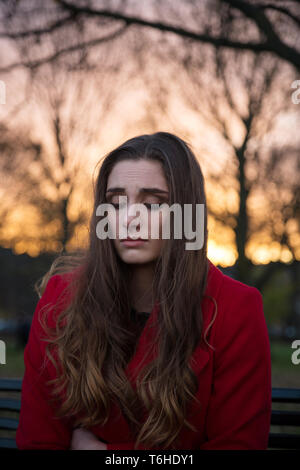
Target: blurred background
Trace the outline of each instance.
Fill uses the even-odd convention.
[[[261,291],[271,344],[273,387],[300,388],[300,365],[292,363],[293,341],[300,340],[300,132],[300,68],[299,1],[231,0],[113,0],[105,1],[3,0],[0,6],[0,339],[5,342],[5,364],[0,364],[0,377],[22,377],[24,372],[23,355],[34,310],[39,299],[33,285],[49,268],[52,261],[60,252],[86,246],[93,193],[92,182],[98,160],[126,139],[140,134],[167,131],[177,134],[190,144],[200,163],[205,179],[209,219],[208,258],[225,273]]]

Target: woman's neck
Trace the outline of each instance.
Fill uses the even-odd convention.
[[[139,312],[151,312],[154,305],[154,302],[152,286],[154,274],[155,264],[153,263],[149,263],[141,265],[136,264],[131,266],[132,276],[130,286],[131,304],[134,309]]]

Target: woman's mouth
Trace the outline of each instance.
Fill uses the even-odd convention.
[[[144,244],[149,241],[146,239],[139,238],[137,239],[133,239],[129,237],[129,238],[121,240],[121,243],[126,246],[129,247],[135,247],[140,246]]]

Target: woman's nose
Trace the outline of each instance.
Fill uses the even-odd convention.
[[[127,228],[130,225],[135,225],[133,221],[136,220],[135,224],[139,224],[138,215],[134,209],[133,204],[131,204],[127,203],[127,208],[125,207],[124,206],[120,212],[122,220],[122,225]]]
[[[143,214],[143,211],[139,211],[138,208],[132,206],[134,203],[127,205],[127,210],[123,207],[123,213],[121,216],[122,220],[121,221],[121,227],[128,231],[138,231],[143,238],[148,238],[148,218],[147,209],[144,210],[145,214]]]

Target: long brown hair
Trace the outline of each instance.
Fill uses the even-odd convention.
[[[141,444],[147,448],[176,448],[178,436],[183,425],[197,431],[186,419],[186,412],[189,401],[194,399],[198,388],[197,379],[189,364],[189,359],[201,339],[203,323],[201,304],[208,276],[207,241],[207,219],[206,200],[203,175],[199,164],[189,145],[179,137],[167,132],[159,132],[149,135],[143,135],[130,139],[106,155],[101,165],[94,189],[94,209],[90,220],[89,241],[87,248],[81,252],[59,256],[39,286],[42,293],[49,278],[56,273],[77,272],[76,281],[69,284],[73,290],[72,299],[60,313],[54,332],[43,322],[47,335],[47,355],[59,370],[57,362],[49,349],[56,348],[61,369],[56,379],[50,382],[57,384],[53,394],[66,390],[66,397],[57,412],[58,416],[74,416],[74,426],[103,425],[107,422],[111,408],[111,400],[116,400],[129,424],[136,447]],[[185,250],[185,239],[174,239],[171,225],[171,240],[165,240],[164,249],[156,264],[153,288],[159,307],[157,318],[155,341],[156,357],[141,370],[136,380],[137,390],[133,389],[125,373],[125,368],[132,357],[137,340],[132,324],[131,302],[128,286],[129,277],[128,266],[118,256],[111,239],[100,240],[96,234],[96,226],[100,219],[95,216],[98,205],[106,202],[105,194],[109,175],[116,162],[129,159],[134,160],[146,159],[160,161],[169,187],[170,203],[189,204],[204,204],[204,241],[201,250]],[[143,409],[147,416],[144,422],[141,417]]]

